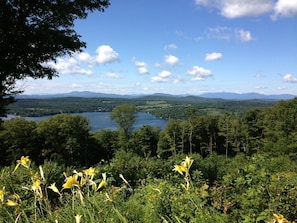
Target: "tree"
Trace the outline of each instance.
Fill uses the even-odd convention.
[[[144,125],[139,129],[135,131],[134,132],[131,141],[133,141],[134,146],[133,146],[135,153],[145,158],[158,156],[157,155],[157,151],[159,138],[159,135],[161,131],[159,127],[155,127],[148,125]]]
[[[14,95],[22,92],[15,87],[16,81],[24,79],[28,77],[35,79],[48,77],[50,79],[58,74],[55,69],[46,66],[46,62],[53,61],[58,57],[66,55],[70,55],[86,46],[86,43],[81,41],[79,36],[73,28],[75,19],[85,19],[89,12],[97,11],[102,11],[109,6],[109,0],[50,0],[33,0],[29,1],[11,0],[1,0],[0,3],[0,94],[0,117],[5,115],[7,111],[7,106],[14,101]]]
[[[232,113],[228,112],[226,112],[220,117],[218,125],[219,125],[219,135],[224,137],[225,139],[225,156],[228,157],[229,151],[230,140],[231,122],[233,117]]]
[[[81,116],[77,115],[64,114],[60,114],[45,120],[40,121],[37,125],[36,131],[43,141],[43,145],[41,147],[41,155],[43,159],[53,159],[58,162],[66,163],[68,165],[83,164],[84,166],[87,162],[88,144],[90,136],[89,131],[90,127],[87,119]]]
[[[197,116],[197,114],[198,110],[194,107],[189,107],[191,108],[188,108],[186,112],[188,118],[189,128],[190,126],[189,131],[189,150],[190,154],[193,153],[193,146],[192,141],[193,137],[193,133],[195,125],[195,122],[194,121]]]
[[[120,132],[119,137],[119,143],[127,150],[129,146],[129,139],[131,135],[133,130],[133,126],[135,123],[137,119],[137,110],[136,106],[127,104],[123,104],[115,107],[113,111],[111,112],[110,117],[113,120],[117,123],[118,123]]]
[[[36,162],[38,161],[37,159],[39,151],[39,140],[37,135],[35,134],[36,124],[34,121],[28,121],[23,118],[14,118],[3,122],[2,128],[0,132],[0,152],[1,156],[0,163],[1,165],[5,164],[9,164],[14,162],[22,156],[30,156],[30,158]]]

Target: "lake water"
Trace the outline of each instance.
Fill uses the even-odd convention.
[[[85,112],[83,113],[75,113],[75,115],[80,115],[88,119],[90,123],[91,129],[91,131],[94,131],[102,129],[108,129],[115,130],[118,128],[118,124],[109,118],[110,112]],[[140,112],[137,116],[137,121],[133,127],[134,129],[138,129],[142,127],[144,125],[156,126],[161,128],[162,129],[166,128],[167,120],[161,119],[160,119],[151,114],[147,113]],[[25,117],[26,120],[30,120],[37,121],[44,120],[53,116],[43,116],[41,117]]]

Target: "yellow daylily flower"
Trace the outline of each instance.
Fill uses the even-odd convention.
[[[4,202],[4,200],[5,188],[2,189],[4,190],[0,190],[0,201],[3,202]]]
[[[26,168],[28,169],[30,166],[31,160],[30,162],[29,156],[22,156],[20,160],[17,160],[17,164],[13,172],[15,172],[18,168],[20,165],[21,165]]]
[[[75,217],[76,223],[80,223],[80,222],[82,215],[76,215]]]
[[[186,173],[187,171],[187,167],[183,165],[174,165],[174,167],[173,171],[176,171],[183,175],[183,173]]]
[[[19,204],[13,201],[8,199],[6,203],[7,206],[16,206]]]
[[[13,197],[16,201],[20,201],[21,200],[19,195],[15,193],[14,195],[13,193]]]
[[[97,190],[102,189],[100,188],[106,187],[107,183],[106,178],[106,173],[102,173],[102,178],[103,178],[99,185],[98,186]]]
[[[34,181],[32,186],[31,187],[31,188],[33,191],[37,191],[40,187],[40,186],[42,183],[39,179],[35,181]]]
[[[124,177],[122,174],[119,174],[119,176],[123,181],[124,183],[130,187],[131,187],[129,183]]]
[[[280,215],[273,214],[274,218],[275,219],[277,223],[289,223],[289,221],[288,220],[284,218],[284,216],[280,214]]]
[[[77,180],[78,176],[76,175],[72,176],[70,176],[66,178],[66,182],[61,186],[65,189],[70,189],[74,187],[75,186],[79,186],[79,182]]]
[[[42,166],[39,166],[40,174],[42,180],[45,181],[47,181],[45,179],[44,172]]]
[[[55,192],[56,193],[60,195],[61,195],[61,194],[58,189],[55,185],[55,183],[54,183],[52,184],[48,187],[48,188]]]
[[[194,160],[192,159],[191,158],[191,157],[186,156],[185,160],[184,161],[188,169],[190,168]]]
[[[95,168],[91,167],[83,171],[85,174],[86,175],[90,177],[91,177],[91,179],[97,174],[97,170]]]

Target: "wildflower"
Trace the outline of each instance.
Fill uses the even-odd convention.
[[[103,178],[99,185],[98,186],[97,190],[102,189],[100,188],[106,187],[107,184],[106,179],[106,173],[102,173],[102,178]]]
[[[72,176],[70,176],[66,178],[66,182],[61,186],[65,189],[70,189],[74,187],[74,186],[78,186],[79,184],[79,182],[77,180],[78,176],[76,175]]]
[[[289,223],[289,221],[285,218],[284,217],[284,216],[280,214],[280,215],[273,214],[274,218],[277,223]]]
[[[40,174],[41,177],[43,181],[45,181],[44,172],[42,166],[39,166]]]
[[[3,190],[0,190],[0,200],[3,204],[4,200],[5,188],[3,186]]]
[[[86,173],[84,174],[90,177],[92,180],[93,178],[97,173],[97,170],[95,168],[91,167],[87,169],[82,172]]]
[[[173,171],[176,171],[183,175],[183,173],[186,173],[187,171],[187,167],[183,165],[174,165],[174,167]]]
[[[55,185],[55,183],[54,183],[52,184],[48,187],[48,188],[55,192],[56,193],[60,195],[61,195],[61,194],[58,189]]]
[[[30,162],[31,162],[29,158],[29,156],[22,156],[20,160],[17,160],[17,164],[13,172],[15,172],[18,168],[20,165],[21,165],[26,168],[28,169],[30,166]]]
[[[19,204],[13,201],[8,199],[6,203],[7,206],[16,206]]]
[[[184,161],[184,162],[186,165],[189,170],[194,160],[187,156],[186,157]]]
[[[127,180],[126,180],[122,174],[119,174],[119,176],[124,182],[126,184],[130,187],[131,187]]]
[[[80,222],[82,215],[76,215],[75,217],[76,223],[80,223]]]
[[[37,181],[34,181],[32,186],[31,187],[32,191],[34,191],[34,192],[38,190],[40,187],[40,185],[43,183],[39,180],[35,180]]]
[[[13,198],[17,201],[20,201],[20,196],[17,194],[13,194]]]

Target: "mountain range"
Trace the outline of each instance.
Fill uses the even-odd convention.
[[[277,100],[288,100],[292,99],[296,97],[296,95],[286,94],[272,95],[268,95],[251,92],[252,93],[247,93],[239,94],[241,93],[221,92],[214,92],[210,93],[205,93],[198,95],[175,95],[160,93],[150,94],[155,96],[164,97],[164,96],[169,97],[178,97],[195,96],[205,98],[212,98],[230,100]],[[18,99],[27,98],[32,98],[43,99],[63,97],[75,97],[92,98],[96,97],[101,98],[136,98],[144,96],[148,96],[149,94],[139,94],[127,95],[111,94],[101,93],[86,91],[73,91],[73,92],[57,94],[32,95],[25,95],[27,94],[17,96]]]

